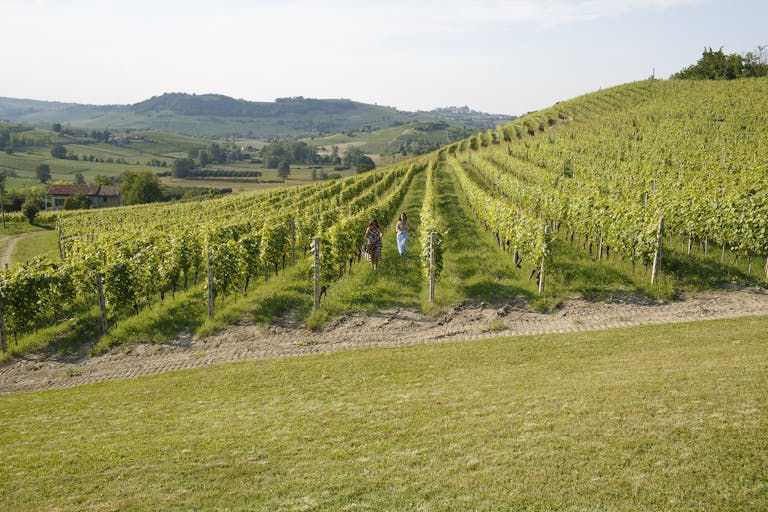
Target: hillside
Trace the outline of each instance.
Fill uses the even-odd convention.
[[[493,130],[485,131],[431,154],[354,177],[288,190],[212,200],[201,204],[140,206],[128,209],[66,213],[58,220],[66,265],[29,262],[3,274],[3,289],[8,297],[27,288],[37,273],[41,282],[33,312],[23,295],[5,302],[7,328],[20,333],[55,324],[58,314],[77,316],[95,302],[91,284],[75,294],[71,276],[102,271],[107,301],[105,314],[119,326],[100,341],[100,350],[125,341],[125,334],[153,328],[152,339],[176,336],[167,326],[184,325],[186,330],[204,332],[251,315],[266,323],[289,311],[307,325],[320,326],[351,310],[403,307],[433,312],[465,301],[495,303],[520,301],[538,310],[552,310],[568,298],[607,299],[618,295],[643,300],[669,301],[688,292],[733,284],[765,285],[768,268],[768,196],[762,163],[768,154],[768,133],[764,130],[768,79],[727,82],[646,81],[620,86],[566,101]],[[381,274],[353,263],[360,260],[360,239],[373,216],[391,232],[396,212],[408,211],[419,236],[410,249],[418,258],[398,260],[388,239]],[[318,276],[328,293],[321,308],[312,311],[312,281],[302,261],[315,237],[324,248]],[[206,252],[210,250],[217,304],[226,311],[220,315],[201,310],[203,290],[191,285],[208,273]],[[431,231],[438,233],[435,260],[440,274],[434,301],[428,299],[425,273]],[[169,294],[182,303],[183,320],[145,324],[145,316],[179,315]],[[260,301],[268,297],[276,303],[265,312]],[[93,259],[94,242],[99,248],[99,259]]]
[[[255,102],[214,94],[195,95],[180,93],[166,93],[132,105],[89,105],[8,98],[0,98],[0,119],[39,125],[48,125],[55,122],[88,129],[150,129],[180,133],[195,136],[220,138],[233,136],[253,138],[296,137],[318,136],[350,131],[373,130],[410,122],[426,122],[447,118],[443,112],[404,112],[394,108],[367,104],[344,99],[280,98],[273,102]],[[448,118],[452,126],[482,129],[510,120],[511,116],[484,114],[468,110],[455,112]]]

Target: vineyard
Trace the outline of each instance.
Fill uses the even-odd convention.
[[[1,275],[3,352],[19,353],[33,346],[26,339],[42,333],[52,341],[78,324],[98,338],[142,315],[156,315],[175,301],[192,301],[190,327],[216,319],[223,304],[264,299],[257,291],[273,284],[298,290],[306,299],[285,307],[299,309],[304,320],[328,318],[312,311],[313,265],[317,265],[320,285],[336,308],[371,306],[342,298],[345,282],[373,274],[359,259],[363,233],[373,217],[386,229],[401,210],[414,211],[420,265],[401,268],[402,277],[425,288],[433,277],[439,292],[420,302],[422,310],[434,312],[456,300],[512,300],[520,296],[546,309],[569,296],[619,289],[668,300],[687,287],[710,287],[733,281],[766,285],[768,268],[768,80],[754,79],[733,82],[647,81],[628,84],[570,100],[451,145],[425,157],[350,178],[297,188],[186,203],[138,206],[95,211],[66,212],[57,217],[60,260],[33,259]],[[482,243],[491,240],[489,251],[506,266],[493,272],[497,279],[514,279],[506,297],[497,290],[487,293],[465,285],[465,261],[457,256],[459,243]],[[576,285],[575,266],[582,274],[601,275],[602,284]],[[311,258],[317,240],[318,260]],[[391,278],[380,272],[376,279]]]

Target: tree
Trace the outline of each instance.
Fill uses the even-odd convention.
[[[154,202],[159,202],[162,198],[162,186],[157,176],[148,171],[138,172],[128,171],[122,174],[121,194],[126,205],[138,204]]]
[[[366,172],[373,170],[376,166],[374,161],[367,155],[363,155],[358,161],[356,165],[356,171],[358,174]]]
[[[68,210],[85,209],[90,208],[91,204],[87,195],[81,192],[68,197],[64,200],[63,207],[64,210]]]
[[[333,145],[330,157],[330,164],[333,165],[338,165],[341,163],[341,159],[339,155],[339,148],[337,145]]]
[[[306,142],[289,140],[275,140],[261,149],[261,155],[265,162],[271,162],[283,160],[287,160],[291,164],[306,164],[310,165],[318,161],[319,157],[315,149],[309,146]]]
[[[112,186],[116,185],[116,181],[115,181],[114,177],[102,175],[97,175],[94,179],[94,184],[99,185],[105,185]]]
[[[74,183],[77,184],[86,184],[86,181],[82,173],[76,173],[74,177]]]
[[[218,143],[213,143],[209,146],[209,150],[208,150],[210,161],[221,164],[226,162],[226,155],[223,151],[221,147]]]
[[[174,160],[172,165],[172,169],[171,173],[173,177],[178,178],[184,178],[188,176],[194,168],[195,164],[194,160],[190,158],[178,158]]]
[[[286,179],[290,174],[290,164],[288,160],[281,160],[277,167],[277,173],[281,178]]]
[[[210,163],[210,158],[208,152],[204,150],[200,150],[199,155],[200,167],[204,168],[205,167]]]
[[[38,180],[42,183],[48,183],[51,179],[51,175],[50,166],[47,164],[39,164],[36,169],[36,176]]]
[[[263,164],[265,168],[270,169],[275,169],[279,166],[280,161],[279,157],[275,155],[271,155],[264,157],[264,159]]]
[[[345,153],[342,162],[343,166],[349,168],[356,167],[361,159],[365,154],[361,148],[357,147],[352,147]]]
[[[768,71],[765,61],[765,47],[758,47],[757,53],[749,52],[744,56],[735,53],[728,55],[724,53],[722,47],[715,52],[710,48],[705,48],[701,58],[696,64],[688,67],[673,75],[672,78],[685,79],[730,80],[746,77],[754,77],[765,76]]]
[[[52,131],[57,132],[55,133],[60,133],[62,129],[62,127],[61,123],[53,123],[52,126]]]
[[[38,213],[43,210],[45,206],[43,202],[40,198],[36,197],[31,197],[22,204],[22,211],[23,215],[27,218],[30,224],[34,224],[34,221]]]
[[[51,155],[56,158],[63,159],[67,158],[67,150],[65,146],[61,144],[56,144],[51,150]]]

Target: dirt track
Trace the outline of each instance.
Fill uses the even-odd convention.
[[[0,242],[0,268],[4,268],[10,264],[11,258],[17,242],[23,238],[33,235],[34,233],[24,233],[19,235],[9,236],[5,236]]]
[[[599,330],[621,327],[762,315],[768,315],[768,291],[761,288],[741,288],[728,291],[702,292],[677,302],[661,304],[631,296],[617,297],[612,302],[592,302],[584,300],[569,300],[557,311],[545,314],[529,311],[521,304],[509,304],[493,307],[482,305],[461,305],[438,317],[426,317],[414,311],[401,309],[388,310],[377,314],[350,314],[335,321],[320,332],[310,332],[288,316],[278,324],[267,328],[239,324],[209,338],[194,339],[189,335],[181,335],[170,344],[159,345],[145,344],[115,350],[103,356],[88,358],[83,355],[67,358],[40,354],[10,361],[0,367],[0,395],[64,387],[190,368],[205,367],[231,361],[275,358],[362,348],[472,339],[501,336]]]

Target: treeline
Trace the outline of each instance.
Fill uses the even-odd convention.
[[[92,154],[87,155],[83,154],[79,155],[74,153],[70,153],[66,147],[62,144],[56,144],[51,149],[50,153],[52,157],[59,159],[64,159],[76,161],[84,161],[102,163],[113,163],[129,165],[139,165],[138,160],[132,164],[124,158],[120,157],[115,158],[111,157],[103,158],[99,158]],[[147,165],[151,165],[149,162]]]
[[[262,176],[261,171],[249,170],[223,169],[211,169],[191,168],[183,173],[183,177],[188,178],[226,177],[245,178],[257,178]],[[166,171],[155,174],[159,177],[169,177],[167,176],[180,177],[177,172],[176,176],[172,171]],[[195,163],[190,159],[178,159],[176,166],[183,165],[192,165]]]
[[[375,162],[358,147],[350,148],[342,157],[337,146],[333,146],[329,154],[320,155],[317,149],[304,142],[290,139],[279,139],[271,142],[252,154],[232,145],[228,148],[224,148],[218,142],[211,143],[207,149],[194,149],[188,153],[188,157],[175,159],[169,173],[161,173],[160,176],[172,176],[176,178],[231,177],[260,177],[262,172],[252,171],[213,169],[205,169],[209,164],[223,164],[246,160],[254,164],[260,164],[267,169],[277,169],[279,177],[286,178],[290,173],[291,165],[323,165],[349,169],[353,168],[358,172],[365,172],[375,168]]]
[[[50,137],[35,137],[28,133],[32,128],[22,125],[6,123],[0,123],[0,151],[4,151],[9,154],[13,153],[15,149],[26,146],[43,145],[50,143]]]
[[[745,56],[735,53],[727,55],[723,51],[722,47],[714,52],[711,47],[704,50],[702,57],[695,65],[690,66],[675,74],[671,78],[678,79],[734,80],[733,79],[768,76],[768,46],[759,46],[755,52],[748,52]]]
[[[52,131],[61,134],[68,135],[72,137],[81,138],[88,137],[98,142],[109,142],[112,136],[111,132],[107,129],[103,130],[91,130],[90,132],[83,130],[62,125],[61,123],[54,123],[50,126]]]

